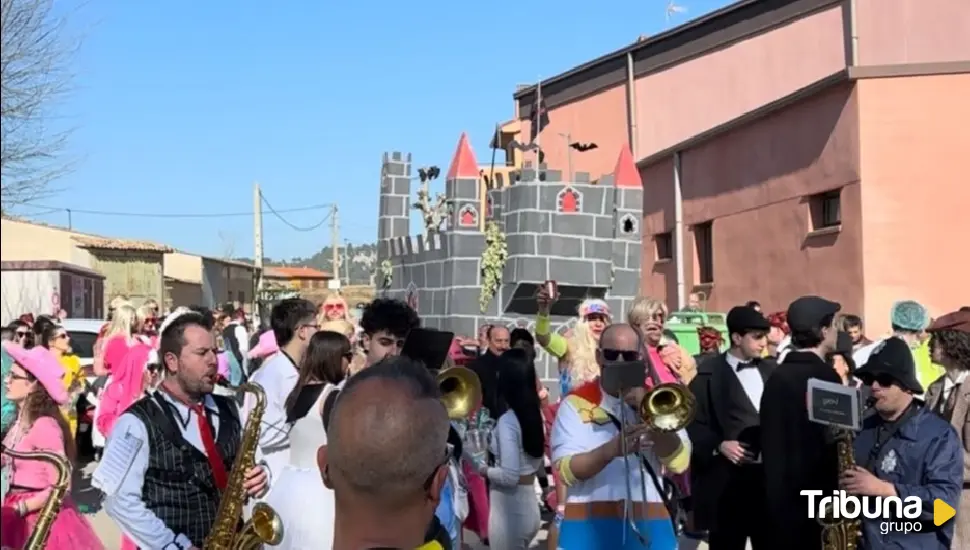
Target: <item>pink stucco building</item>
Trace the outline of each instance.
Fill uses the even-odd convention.
[[[847,310],[865,315],[872,335],[888,329],[888,309],[896,298],[917,298],[938,314],[970,302],[965,282],[970,263],[970,100],[970,3],[965,0],[745,0],[544,81],[541,88],[551,121],[542,134],[569,133],[575,140],[598,143],[598,150],[572,154],[561,140],[543,139],[547,165],[600,175],[613,170],[618,150],[629,143],[644,183],[642,293],[665,298],[671,306],[683,305],[689,292],[702,291],[709,297],[708,309],[720,311],[753,298],[770,310],[782,309],[797,295],[816,292],[841,301]],[[517,134],[528,137],[536,90],[533,86],[515,93],[517,119],[503,128],[503,143]]]

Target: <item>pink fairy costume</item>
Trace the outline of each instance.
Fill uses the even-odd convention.
[[[112,370],[113,382],[105,390],[100,401],[100,413],[96,420],[97,428],[106,438],[110,436],[111,428],[124,411],[135,401],[140,398],[144,390],[144,374],[152,348],[146,344],[139,342],[130,348],[122,360]]]
[[[5,497],[0,515],[0,547],[22,548],[37,523],[39,513],[35,510],[21,515],[18,502],[47,498],[57,478],[55,466],[38,460],[16,459],[4,456],[4,467],[9,469],[11,476],[10,493]],[[63,501],[59,512],[53,522],[48,540],[45,546],[45,550],[74,550],[80,548],[88,550],[104,550],[103,545],[89,523],[79,511],[68,495]],[[29,425],[25,425],[21,415],[10,429],[3,443],[5,447],[22,452],[44,451],[66,456],[66,445],[74,442],[65,442],[63,430],[57,418],[45,416],[36,419]],[[28,350],[9,342],[3,342],[4,348],[18,365],[32,375],[57,404],[62,405],[68,402],[69,396],[63,383],[64,369],[49,350],[39,347]]]

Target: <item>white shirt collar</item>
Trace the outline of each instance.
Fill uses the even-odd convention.
[[[955,381],[950,379],[948,376],[944,377],[944,384],[943,391],[948,392],[952,390],[957,384],[961,384],[965,382],[970,375],[970,371],[964,371],[960,373]]]
[[[741,360],[729,352],[725,352],[724,355],[726,361],[731,368],[736,372],[738,372],[739,368],[742,364],[747,365],[751,362],[746,362]]]

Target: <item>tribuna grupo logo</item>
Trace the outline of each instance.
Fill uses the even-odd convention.
[[[827,519],[872,520],[879,521],[881,534],[893,532],[907,533],[920,531],[924,528],[921,519],[923,512],[923,503],[919,497],[910,496],[903,499],[897,496],[890,497],[852,496],[841,490],[835,491],[829,496],[823,496],[824,492],[820,490],[802,490],[800,494],[808,497],[808,514],[810,519],[822,520]]]

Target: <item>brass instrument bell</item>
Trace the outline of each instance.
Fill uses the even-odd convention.
[[[441,400],[447,410],[449,418],[453,420],[464,419],[482,404],[482,390],[481,383],[476,373],[469,368],[456,366],[439,371],[436,379],[442,394]]]
[[[696,414],[696,400],[692,393],[685,385],[678,383],[664,383],[651,388],[640,404],[639,413],[643,421],[652,429],[663,432],[671,432],[683,429],[693,420]]]

